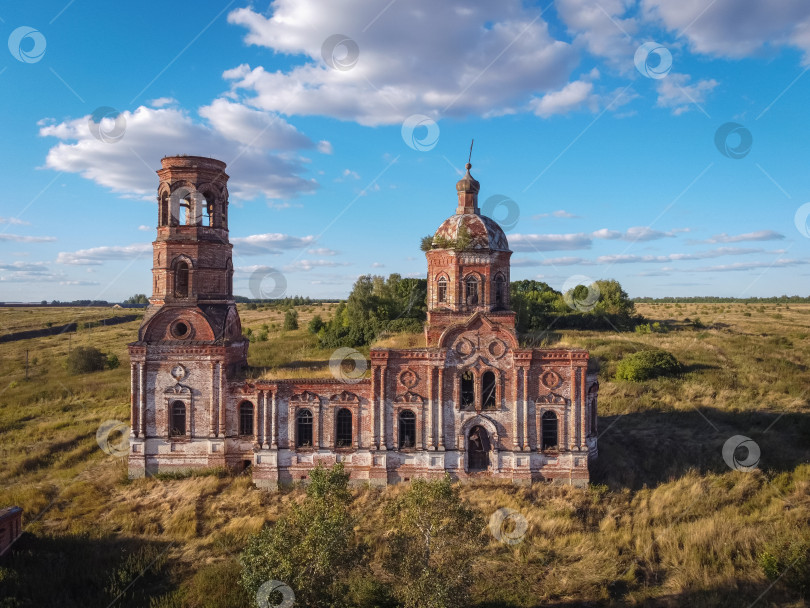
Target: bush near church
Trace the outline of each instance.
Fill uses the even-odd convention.
[[[681,372],[681,365],[671,353],[663,350],[648,350],[630,354],[624,357],[617,366],[616,379],[639,382],[658,377],[675,375]]]
[[[117,356],[113,354],[107,356],[95,347],[87,347],[79,346],[72,350],[69,354],[65,363],[68,373],[75,375],[96,371],[100,371],[106,368],[113,369],[119,367],[119,360]]]

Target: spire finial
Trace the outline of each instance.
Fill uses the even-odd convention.
[[[471,141],[471,143],[468,160],[467,167],[465,168],[470,169],[471,167],[471,157],[474,141],[474,137]]]

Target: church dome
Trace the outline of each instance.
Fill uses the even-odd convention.
[[[501,227],[493,219],[474,213],[467,213],[453,215],[444,221],[435,233],[433,242],[434,247],[442,248],[442,244],[458,243],[460,232],[462,239],[469,239],[469,244],[464,246],[464,250],[471,250],[488,249],[498,251],[509,251],[508,241]]]
[[[458,195],[458,207],[455,214],[444,221],[435,233],[433,239],[433,248],[454,248],[466,250],[480,250],[509,251],[508,241],[503,231],[496,221],[481,214],[476,201],[481,184],[470,175],[471,163],[466,164],[466,174],[457,182],[456,187]]]

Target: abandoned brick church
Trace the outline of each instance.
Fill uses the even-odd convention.
[[[416,477],[497,478],[522,483],[544,480],[583,486],[589,480],[589,462],[597,456],[597,379],[587,368],[588,352],[578,349],[520,348],[509,293],[511,251],[502,228],[478,210],[479,183],[467,172],[457,184],[457,211],[439,226],[427,256],[428,308],[424,348],[371,348],[368,376],[358,380],[306,379],[245,381],[241,369],[247,365],[248,346],[233,296],[232,246],[228,237],[228,195],[225,163],[205,157],[180,156],[164,158],[159,172],[157,237],[153,244],[153,293],[136,341],[128,345],[131,362],[131,396],[130,477],[213,466],[250,467],[255,485],[267,488],[306,479],[309,470],[321,463],[344,462],[354,482],[384,485]]]

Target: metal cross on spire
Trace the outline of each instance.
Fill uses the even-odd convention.
[[[468,164],[471,164],[471,157],[474,141],[474,139],[472,139],[471,142],[470,150],[468,160]]]

